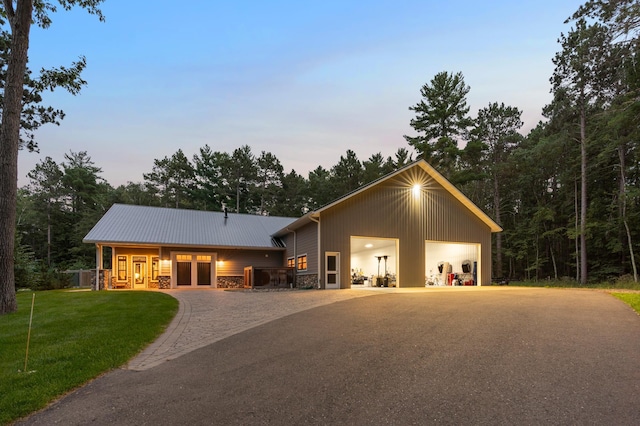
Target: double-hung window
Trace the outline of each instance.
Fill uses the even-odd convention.
[[[120,281],[126,281],[127,279],[127,256],[121,255],[117,257],[117,280]]]

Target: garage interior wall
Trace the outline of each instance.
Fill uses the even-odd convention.
[[[471,262],[471,266],[473,269],[473,263],[477,261],[477,279],[479,280],[481,276],[480,269],[480,244],[426,241],[425,244],[425,273],[426,281],[441,285],[446,285],[442,281],[438,266],[442,262],[448,262],[451,266],[451,272],[462,275],[464,279],[471,279],[471,275],[463,273],[462,263],[467,260]]]
[[[357,237],[351,236],[350,244],[351,248],[351,254],[350,261],[352,277],[367,277],[368,285],[378,274],[378,270],[380,276],[385,276],[385,261],[383,257],[378,262],[378,257],[387,256],[386,265],[386,273],[394,278],[394,284],[397,277],[398,253],[398,239],[382,238]]]

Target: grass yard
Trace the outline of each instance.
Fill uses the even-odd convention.
[[[570,288],[600,289],[609,290],[631,290],[640,291],[640,283],[637,283],[630,280],[626,281],[592,283],[590,283],[583,287],[574,280],[541,280],[535,281],[514,281],[509,284],[513,286],[534,287]]]
[[[629,305],[640,315],[640,283],[634,282],[630,280],[614,282],[591,283],[586,286],[581,286],[572,280],[542,280],[538,281],[520,281],[511,283],[513,286],[536,287],[579,288],[609,290],[611,294]],[[620,292],[615,291],[620,289]]]
[[[46,406],[49,402],[105,372],[121,366],[144,348],[163,332],[177,311],[179,302],[167,294],[152,292],[136,292],[47,291],[35,293],[35,299],[27,368],[24,373],[28,328],[33,292],[19,292],[17,296],[19,307],[18,312],[0,317],[0,413],[0,424],[6,424]]]
[[[640,315],[640,293],[621,293],[613,292],[612,295],[623,301],[629,305]]]

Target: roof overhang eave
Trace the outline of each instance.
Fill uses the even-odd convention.
[[[318,217],[318,214],[314,211],[308,213],[291,223],[285,227],[272,234],[272,237],[281,237],[302,227],[314,221],[313,219]]]
[[[282,247],[266,246],[242,246],[220,245],[185,244],[166,243],[158,242],[146,242],[124,241],[107,241],[87,240],[83,240],[84,243],[101,245],[105,246],[122,247],[146,247],[144,248],[162,247],[186,249],[188,248],[209,249],[241,250],[259,250],[282,251],[286,249]]]

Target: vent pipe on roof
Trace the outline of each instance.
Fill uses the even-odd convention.
[[[227,208],[226,203],[222,203],[222,206],[224,214],[224,218],[227,219],[228,217],[228,212]]]

